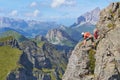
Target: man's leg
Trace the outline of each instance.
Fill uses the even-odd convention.
[[[90,38],[93,46],[95,45],[94,38],[92,37]]]
[[[83,44],[85,47],[86,43],[86,40],[84,40]]]

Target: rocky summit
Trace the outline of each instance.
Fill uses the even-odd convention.
[[[53,29],[49,31],[46,36],[47,39],[50,43],[58,45],[59,44],[60,45],[64,45],[71,46],[77,43],[76,42],[76,41],[71,38],[72,37],[68,35],[68,33],[61,29]]]
[[[73,27],[77,27],[83,25],[96,25],[96,24],[99,19],[100,9],[101,8],[97,7],[96,8],[89,12],[87,12],[77,18],[77,21],[72,25],[70,26]]]
[[[120,2],[114,2],[116,3],[111,3],[107,8],[103,9],[100,13],[100,18],[97,24],[97,28],[99,31],[100,38],[96,41],[96,50],[90,47],[82,48],[81,43],[78,43],[74,50],[73,50],[72,54],[69,59],[69,64],[68,62],[67,68],[63,77],[62,76],[62,80],[120,80],[120,41],[119,43],[120,39]],[[88,42],[87,45],[88,46],[92,43]]]

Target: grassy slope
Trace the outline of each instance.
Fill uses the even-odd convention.
[[[5,42],[5,41],[13,39],[13,37],[11,36],[6,37],[0,38],[0,42]]]
[[[1,38],[4,37],[12,36],[13,37],[18,41],[21,42],[25,40],[27,40],[27,38],[26,38],[20,34],[14,31],[10,30],[8,31],[7,31],[1,34],[0,35]]]
[[[0,80],[5,80],[5,79],[7,75],[10,71],[15,69],[17,66],[17,64],[16,64],[19,58],[21,51],[15,48],[11,48],[10,46],[4,46],[0,47]]]

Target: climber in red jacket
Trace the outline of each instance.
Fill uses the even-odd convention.
[[[88,32],[82,32],[81,34],[84,39],[83,44],[84,48],[86,46],[86,42],[89,40],[91,40],[93,46],[94,44],[94,39],[92,35],[93,34],[91,34]]]
[[[95,28],[93,32],[95,40],[96,39],[100,38],[99,37],[98,32],[99,31]]]

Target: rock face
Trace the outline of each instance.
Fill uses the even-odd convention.
[[[23,52],[20,58],[19,63],[20,66],[14,70],[10,72],[7,78],[7,80],[52,80],[54,79],[59,80],[62,78],[60,77],[64,72],[64,70],[67,63],[67,57],[61,52],[57,51],[53,45],[49,43],[45,42],[41,48],[37,46],[37,44],[35,42],[31,41],[25,41],[20,44],[20,50],[24,51]]]
[[[68,65],[64,75],[62,79],[65,80],[120,80],[120,41],[119,43],[120,35],[120,2],[116,2],[111,4],[105,9],[101,11],[100,15],[100,19],[98,23],[97,22],[97,27],[99,31],[100,35],[100,39],[99,39],[97,44],[96,47],[96,51],[94,52],[92,49],[92,48],[85,49],[81,47],[80,43],[76,46],[72,53],[71,57],[70,57]],[[95,58],[95,63],[94,61],[92,62],[96,64],[91,64],[92,60],[94,60],[93,57]],[[96,53],[97,54],[90,56],[89,54],[92,53]],[[87,44],[90,45],[90,43]]]
[[[47,40],[53,44],[66,45],[70,45],[75,44],[75,41],[64,31],[60,29],[53,29],[49,31],[46,36]]]
[[[47,41],[47,40],[44,36],[40,35],[36,35],[38,36],[35,36],[35,40],[40,41]]]
[[[15,48],[19,48],[19,44],[18,44],[17,40],[11,37],[9,37],[11,38],[4,41],[0,41],[0,46],[4,46],[8,45]]]
[[[86,50],[82,50],[81,46],[80,48],[80,42],[75,48],[72,53],[71,57],[69,58],[69,62],[67,66],[67,68],[64,75],[62,80],[90,80],[94,77],[92,76],[90,76],[89,73],[90,73],[89,66],[89,60],[90,62],[88,52],[90,51]]]
[[[100,13],[100,19],[97,25],[98,25],[97,27],[99,30],[101,35],[102,33],[104,34],[104,38],[99,42],[97,49],[96,56],[95,54],[96,58],[96,64],[94,75],[95,73],[95,79],[98,80],[120,80],[120,73],[119,75],[120,69],[120,41],[119,43],[120,35],[120,2],[116,2],[116,3],[109,4],[111,5],[109,6]]]
[[[79,26],[87,24],[88,25],[95,25],[99,19],[100,8],[98,7],[93,10],[84,14],[77,18],[77,22],[72,25],[71,27],[74,27],[79,25]]]
[[[74,40],[78,42],[79,41],[81,37],[79,36],[75,36],[81,33],[80,32],[70,27],[67,27],[63,25],[58,28],[64,31]]]

